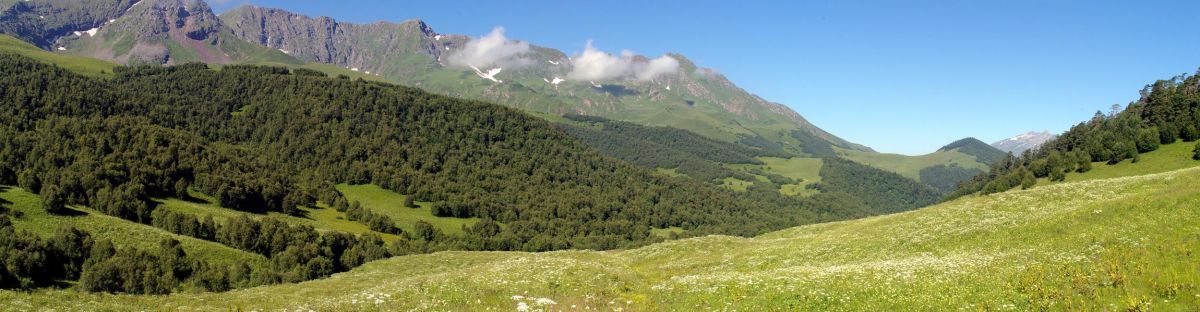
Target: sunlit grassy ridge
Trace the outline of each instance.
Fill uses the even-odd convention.
[[[113,68],[118,65],[105,61],[90,58],[56,53],[43,50],[37,47],[10,36],[0,34],[0,52],[4,52],[18,54],[29,57],[38,61],[56,65],[83,75],[94,77],[104,77],[111,76],[113,72]]]
[[[416,202],[417,208],[408,208],[403,206],[405,196],[374,185],[337,185],[338,190],[350,201],[358,201],[366,208],[389,217],[395,222],[397,227],[410,232],[414,230],[414,224],[419,220],[424,221],[445,232],[453,234],[462,234],[462,226],[474,224],[479,218],[459,218],[437,217],[432,214],[430,203]]]
[[[57,52],[46,51],[11,36],[0,34],[0,52],[12,53],[32,58],[39,61],[59,66],[63,68],[86,76],[97,77],[111,77],[114,69],[118,64],[102,60]],[[350,70],[332,65],[312,63],[299,63],[294,60],[281,60],[268,57],[254,57],[242,63],[249,64],[271,66],[280,66],[292,68],[302,68],[320,71],[331,76],[344,75],[352,79],[361,79],[373,81],[389,81],[384,78]],[[210,64],[214,68],[220,68],[224,65],[216,64]]]
[[[533,308],[625,310],[1040,310],[1123,310],[1133,307],[1175,310],[1200,305],[1200,226],[1200,187],[1200,169],[1194,168],[1149,175],[1058,184],[1027,190],[966,198],[910,212],[858,220],[799,227],[752,238],[716,236],[667,242],[627,251],[568,251],[544,253],[492,252],[445,252],[382,260],[330,278],[293,285],[268,286],[219,294],[178,294],[169,297],[81,294],[74,291],[0,292],[0,301],[16,307],[112,309],[189,309],[442,310],[511,310],[521,305]]]
[[[228,265],[239,263],[264,263],[268,260],[260,255],[239,250],[216,243],[170,233],[151,226],[128,221],[82,207],[73,207],[80,214],[69,216],[59,216],[46,213],[38,196],[18,188],[0,186],[0,198],[11,203],[5,206],[21,213],[21,217],[12,219],[18,229],[32,232],[47,238],[63,227],[71,226],[90,233],[94,238],[110,240],[115,246],[123,248],[153,249],[159,247],[159,242],[167,237],[180,241],[181,245],[188,254],[195,256],[199,259],[217,264]]]
[[[1125,160],[1114,165],[1108,165],[1102,162],[1093,163],[1093,170],[1083,173],[1067,174],[1066,181],[1079,181],[1138,175],[1142,174],[1163,172],[1191,167],[1200,166],[1200,161],[1180,161],[1191,159],[1196,143],[1186,142],[1178,142],[1173,144],[1162,145],[1158,150],[1142,154],[1138,162],[1134,163],[1130,160]]]
[[[379,236],[386,241],[390,241],[400,238],[395,235],[371,231],[367,226],[359,222],[348,220],[344,212],[339,212],[331,208],[323,207],[317,208],[301,207],[302,215],[295,216],[274,212],[263,214],[250,213],[221,207],[211,203],[215,200],[205,195],[193,192],[192,196],[201,198],[193,200],[166,199],[160,200],[160,208],[189,214],[201,218],[212,215],[215,221],[221,222],[231,218],[246,216],[256,219],[265,217],[275,219],[293,225],[304,225],[309,226],[319,231],[338,231],[355,234],[372,233]]]
[[[818,183],[821,181],[820,171],[822,166],[822,160],[818,158],[805,158],[797,157],[789,158],[767,157],[756,157],[765,164],[763,165],[735,164],[726,165],[730,168],[747,170],[752,169],[757,169],[791,178],[796,180],[797,184],[780,185],[780,192],[786,195],[793,196],[799,195],[806,196],[819,192],[812,189],[807,189],[806,186]],[[767,178],[759,176],[763,179]]]
[[[842,156],[862,164],[897,173],[914,180],[920,181],[920,170],[931,166],[956,164],[964,168],[976,168],[982,170],[988,170],[988,165],[976,161],[974,156],[954,150],[950,151],[938,151],[933,153],[917,156],[908,156],[896,154],[878,153],[834,148]]]
[[[1082,173],[1072,172],[1067,174],[1064,182],[1071,182],[1134,176],[1172,171],[1185,168],[1200,167],[1200,161],[1191,160],[1195,146],[1195,142],[1177,142],[1172,144],[1163,145],[1157,150],[1141,154],[1139,161],[1135,163],[1130,160],[1125,160],[1113,165],[1109,165],[1105,162],[1092,162],[1091,170]],[[1040,178],[1037,185],[1047,185],[1053,183],[1047,178]]]

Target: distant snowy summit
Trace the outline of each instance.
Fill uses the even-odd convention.
[[[1009,152],[1015,155],[1019,155],[1028,150],[1037,148],[1046,142],[1053,139],[1057,138],[1057,135],[1052,134],[1047,131],[1041,132],[1027,132],[1017,136],[992,143],[991,146],[992,146],[1005,152]]]

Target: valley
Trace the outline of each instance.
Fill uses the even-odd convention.
[[[170,296],[84,295],[83,300],[61,300],[82,295],[70,291],[0,292],[0,301],[11,302],[13,307],[71,307],[84,302],[96,309],[156,308],[216,310],[335,309],[381,311],[404,307],[438,310],[488,309],[510,310],[523,305],[551,310],[615,309],[650,310],[684,307],[699,309],[805,309],[842,310],[963,308],[968,309],[1060,310],[1152,307],[1170,310],[1200,305],[1194,293],[1200,277],[1191,267],[1200,246],[1197,210],[1184,208],[1200,205],[1200,190],[1176,186],[1200,184],[1200,162],[1193,162],[1185,169],[1115,178],[1063,183],[1029,190],[965,198],[911,212],[788,229],[750,238],[712,236],[667,242],[623,251],[564,251],[545,253],[503,253],[443,252],[382,260],[323,280],[213,294],[178,294]]]
[[[650,3],[622,8],[581,3],[527,9],[532,3],[475,4],[428,12],[444,3],[335,4],[294,2],[266,8],[263,1],[151,0],[0,0],[0,311],[506,311],[1173,311],[1200,308],[1200,137],[1200,72],[1172,74],[1190,64],[1167,63],[1182,35],[1134,13],[1139,33],[1158,44],[1116,56],[1104,49],[1091,58],[1053,59],[1119,33],[1093,23],[1084,36],[1067,17],[1096,17],[1064,3],[1019,11],[1042,23],[1000,28],[1016,14],[988,4],[853,8],[829,2],[830,10],[810,3]],[[753,15],[698,23],[693,16],[745,14]],[[1116,105],[1111,90],[1145,84],[1138,92],[1123,92]],[[592,20],[591,14],[621,17],[622,25]],[[650,54],[614,49],[611,45],[631,45]],[[480,31],[477,36],[440,31]]]

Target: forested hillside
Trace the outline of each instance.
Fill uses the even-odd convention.
[[[209,290],[320,278],[384,256],[449,249],[534,251],[571,248],[607,249],[658,241],[649,233],[652,228],[679,227],[690,235],[719,234],[751,235],[790,226],[880,213],[847,200],[818,198],[798,199],[767,192],[735,192],[687,179],[669,178],[599,155],[547,122],[504,107],[437,96],[411,88],[326,76],[318,72],[271,67],[229,66],[214,71],[201,64],[166,67],[117,67],[113,79],[89,78],[18,56],[4,54],[0,56],[0,158],[0,185],[13,185],[40,195],[45,211],[60,215],[78,214],[75,205],[186,236],[219,243],[269,258],[271,265],[262,267],[211,267],[185,254],[109,248],[98,242],[51,249],[37,237],[21,234],[5,250],[19,250],[32,259],[52,257],[67,249],[86,250],[67,259],[86,264],[77,272],[6,265],[6,287],[38,287],[49,281],[80,278],[87,290],[162,294],[186,284]],[[400,239],[388,245],[373,235],[354,236],[266,219],[235,218],[222,221],[158,209],[159,198],[191,199],[189,192],[209,194],[220,207],[253,213],[305,214],[301,207],[332,207],[378,232],[398,234]],[[367,211],[344,198],[336,184],[373,184],[433,205],[432,214],[443,217],[474,217],[482,219],[457,234],[446,233],[418,220],[411,232],[398,229],[385,216]],[[131,272],[172,272],[172,279],[148,283],[97,284],[89,282],[143,279]]]
[[[936,189],[906,178],[898,174],[856,163],[852,161],[840,158],[825,158],[820,172],[822,181],[812,187],[819,189],[824,193],[836,193],[847,194],[857,200],[861,200],[864,206],[883,213],[893,213],[923,207],[937,202],[943,196]]]
[[[1141,89],[1139,99],[1131,103],[1122,111],[1118,112],[1116,108],[1108,115],[1098,111],[1089,121],[1080,123],[1053,140],[1047,142],[1035,151],[1031,149],[1018,157],[1007,158],[992,166],[989,172],[977,176],[968,183],[961,185],[954,195],[959,196],[980,192],[984,194],[1002,192],[1021,185],[1026,188],[1036,186],[1038,178],[1047,178],[1053,181],[1063,181],[1069,172],[1086,172],[1092,169],[1092,162],[1105,162],[1112,165],[1128,159],[1135,163],[1140,160],[1140,154],[1157,150],[1160,145],[1179,142],[1193,142],[1200,138],[1200,76],[1183,74],[1168,80],[1160,80]]]
[[[975,157],[979,163],[991,165],[1003,159],[1008,154],[1000,150],[979,140],[972,137],[968,137],[951,143],[939,149],[938,151],[958,151]]]
[[[718,183],[725,178],[735,178],[749,181],[755,179],[748,174],[727,168],[721,164],[751,164],[760,165],[764,163],[754,157],[787,157],[794,156],[779,149],[773,150],[753,148],[743,145],[710,139],[688,131],[676,128],[644,126],[632,123],[610,120],[600,117],[576,115],[566,115],[566,119],[585,124],[585,126],[563,124],[566,131],[594,149],[608,155],[648,168],[674,169],[678,172],[701,181]],[[788,184],[793,182],[779,175],[772,175],[779,184]]]

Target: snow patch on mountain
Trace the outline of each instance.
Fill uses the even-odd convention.
[[[468,66],[480,77],[498,83],[502,83],[502,81],[495,78],[495,76],[501,72],[502,68],[499,67],[490,69],[486,72],[481,71],[480,69],[474,66]]]

